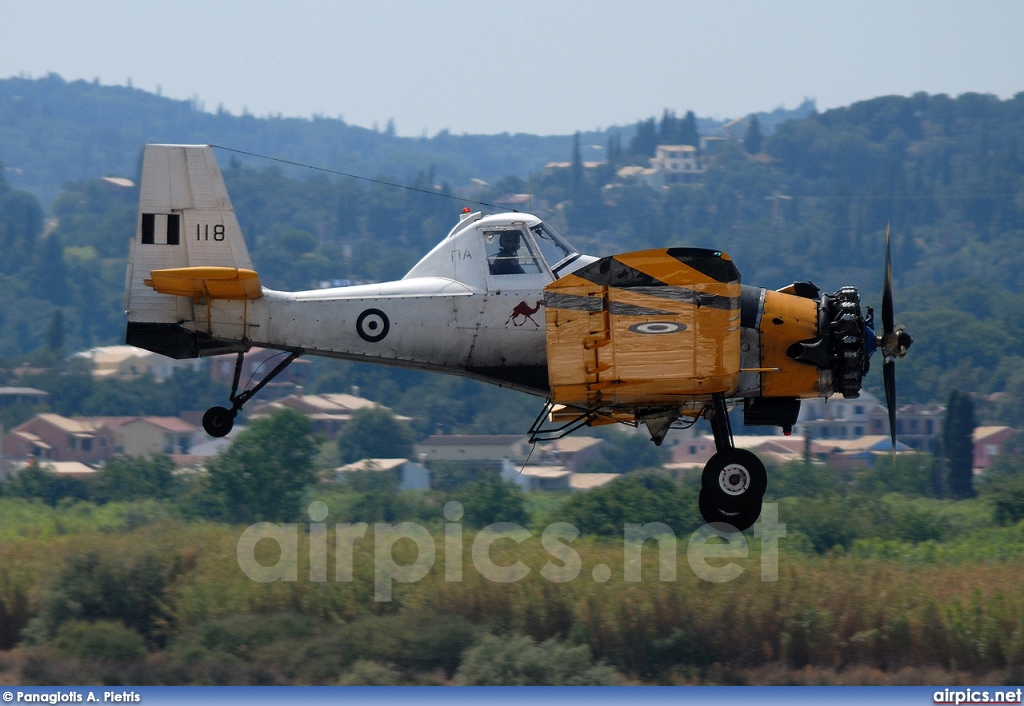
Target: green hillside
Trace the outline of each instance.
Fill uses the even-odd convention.
[[[0,159],[9,167],[0,189],[0,356],[10,360],[41,349],[68,351],[121,340],[124,260],[134,227],[137,191],[98,179],[107,174],[134,175],[140,149],[146,141],[210,142],[369,176],[382,175],[412,191],[220,152],[218,156],[256,264],[268,287],[303,288],[332,279],[381,280],[399,277],[453,226],[464,203],[424,192],[458,196],[471,177],[490,181],[472,198],[495,205],[512,193],[531,193],[533,209],[587,251],[600,254],[674,244],[713,247],[731,253],[746,282],[776,288],[795,280],[812,280],[828,292],[848,283],[862,288],[866,304],[880,304],[885,223],[892,223],[898,322],[907,323],[917,342],[900,369],[900,401],[943,401],[952,387],[985,393],[1011,393],[980,414],[1023,424],[1024,370],[1020,364],[1024,231],[1024,93],[1008,101],[985,95],[885,97],[779,124],[769,135],[747,127],[701,154],[707,169],[696,181],[657,188],[615,176],[623,166],[646,165],[655,144],[682,141],[686,121],[670,113],[609,134],[563,137],[442,135],[416,140],[346,125],[340,120],[300,120],[205,114],[193,105],[127,89],[50,79],[0,81]],[[68,181],[47,209],[45,172],[63,170]],[[555,158],[573,165],[546,173],[540,167]],[[596,151],[610,158],[598,167],[584,166]],[[597,138],[607,142],[602,151],[586,148]],[[52,214],[59,223],[50,233],[44,218]],[[866,383],[880,388],[878,369]]]

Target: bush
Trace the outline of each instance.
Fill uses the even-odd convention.
[[[704,523],[697,513],[697,492],[691,489],[682,488],[663,476],[655,474],[632,474],[616,479],[604,487],[573,495],[550,518],[551,522],[560,521],[569,522],[586,534],[622,537],[626,523],[665,523],[675,531],[678,536],[694,531]]]
[[[529,521],[525,507],[523,494],[517,486],[506,482],[494,473],[487,473],[455,495],[462,504],[464,509],[463,523],[471,527],[482,528],[498,522],[511,522],[524,525]]]
[[[360,659],[355,662],[346,670],[342,674],[338,682],[339,686],[397,686],[403,684],[401,676],[397,671],[387,666],[368,660]]]
[[[539,644],[525,636],[513,636],[509,637],[487,636],[476,646],[467,650],[456,678],[461,684],[477,686],[489,685],[502,686],[585,686],[616,685],[622,682],[621,674],[609,666],[594,663],[589,647],[582,645],[573,647],[551,640]]]
[[[55,638],[63,624],[70,621],[119,621],[140,634],[151,644],[162,645],[171,617],[167,590],[181,568],[176,557],[147,550],[132,556],[112,556],[94,549],[81,554],[70,556],[59,571],[55,580],[43,596],[39,613],[29,624],[22,636],[30,642],[43,642]]]
[[[84,660],[115,661],[143,659],[147,653],[145,642],[138,632],[116,621],[102,620],[91,622],[79,620],[70,620],[61,625],[52,643],[55,651],[68,656]]]

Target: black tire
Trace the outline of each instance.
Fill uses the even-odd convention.
[[[765,466],[756,455],[749,451],[733,448],[715,454],[706,464],[702,474],[702,489],[708,492],[713,505],[727,512],[740,512],[753,504],[759,504],[766,491],[767,485],[767,472]]]
[[[210,436],[219,438],[228,435],[233,427],[235,415],[232,411],[220,406],[211,407],[204,415],[203,420],[203,426],[205,430]]]
[[[716,530],[725,533],[743,532],[753,525],[759,517],[762,509],[762,502],[759,498],[749,506],[737,512],[726,512],[713,505],[708,490],[702,489],[699,496],[699,509],[704,520]]]

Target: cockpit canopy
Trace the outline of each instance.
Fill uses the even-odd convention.
[[[447,277],[478,289],[540,288],[568,271],[584,264],[579,253],[557,231],[534,216],[520,213],[507,213],[484,217],[477,213],[467,213],[446,238],[417,264],[405,277]]]
[[[507,225],[481,229],[490,275],[511,274],[532,274],[550,271],[557,276],[559,266],[576,256],[576,252],[569,243],[551,228],[541,221],[527,228],[525,223],[514,223]]]

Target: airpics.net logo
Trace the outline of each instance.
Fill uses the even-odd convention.
[[[581,532],[570,523],[558,522],[546,526],[540,534],[540,543],[549,558],[542,567],[530,567],[521,560],[503,565],[495,562],[492,551],[498,541],[520,545],[536,535],[518,523],[500,522],[485,527],[474,536],[468,558],[472,569],[485,579],[497,583],[516,583],[536,571],[551,583],[564,583],[579,578],[584,562],[572,544]],[[391,601],[394,583],[413,583],[427,577],[438,562],[436,539],[426,527],[414,522],[374,523],[372,560],[376,601]],[[251,579],[260,583],[298,581],[299,551],[299,525],[262,522],[249,525],[239,538],[236,549],[239,567]],[[748,558],[751,547],[744,533],[723,531],[707,523],[686,539],[685,558],[690,570],[702,580],[719,584],[737,579],[746,569],[736,561]],[[627,582],[639,582],[643,579],[642,554],[645,543],[656,546],[658,581],[676,581],[679,543],[674,531],[665,523],[624,523],[622,577]],[[760,545],[760,579],[765,582],[778,581],[779,539],[786,537],[786,526],[778,521],[778,505],[765,503],[759,521],[750,529]],[[444,507],[443,554],[441,562],[446,582],[462,582],[466,565],[462,520],[464,507],[457,501],[449,501]],[[328,582],[328,545],[327,504],[316,500],[309,505],[308,545],[309,581]],[[334,528],[334,581],[353,582],[357,541],[366,538],[369,523],[335,523]],[[266,541],[276,544],[280,554],[274,564],[264,565],[256,559],[256,544]],[[400,542],[410,542],[416,549],[416,560],[404,565],[395,560],[395,546]],[[590,572],[592,580],[602,584],[613,578],[613,569],[606,564],[596,564]]]

